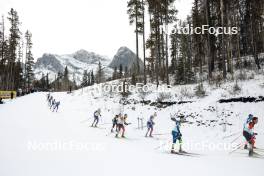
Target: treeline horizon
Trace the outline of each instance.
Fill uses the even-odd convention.
[[[234,74],[236,70],[252,69],[257,71],[261,69],[263,59],[260,53],[264,53],[264,0],[195,0],[193,1],[191,14],[184,20],[177,19],[177,7],[175,7],[175,0],[128,0],[127,5],[128,22],[135,27],[136,47],[136,53],[137,61],[130,70],[122,66],[114,68],[114,72],[111,78],[106,78],[100,62],[98,64],[98,68],[94,74],[93,70],[89,70],[84,71],[80,87],[89,86],[94,84],[117,79],[124,79],[131,80],[132,85],[138,82],[144,83],[153,82],[158,86],[163,83],[171,84],[171,75],[173,78],[172,83],[176,85],[181,84],[199,83],[204,81],[217,82],[227,79],[229,75],[235,80]],[[32,52],[32,35],[28,30],[23,34],[20,29],[21,22],[17,13],[14,9],[11,9],[6,18],[2,17],[0,24],[0,89],[7,90],[15,90],[19,88],[29,89],[35,87],[52,88],[48,75],[42,75],[41,80],[36,80],[34,76],[34,60]],[[214,35],[209,33],[201,34],[197,34],[193,33],[189,34],[176,33],[175,29],[183,28],[187,26],[200,27],[204,25],[215,28],[224,27],[237,27],[237,34],[227,35]],[[58,73],[54,86],[63,80],[67,80],[67,84],[77,88],[75,79],[69,83],[68,73]],[[143,60],[144,66],[142,70],[140,69],[139,58],[139,53],[140,49],[143,53]],[[6,21],[10,23],[10,28],[6,31],[5,26]],[[168,32],[168,26],[175,26],[173,30]],[[146,36],[146,30],[150,30],[150,34]],[[146,23],[149,23],[149,29],[146,29]],[[64,89],[68,86],[56,86]],[[245,59],[245,55],[253,59]],[[142,45],[138,43],[142,41]]]
[[[230,75],[234,78],[234,73],[235,69],[241,70],[247,68],[261,70],[261,58],[259,58],[259,54],[264,52],[264,0],[194,0],[191,13],[184,21],[177,18],[177,7],[174,6],[176,0],[129,0],[127,6],[127,12],[129,16],[129,23],[135,26],[136,42],[136,52],[138,60],[135,72],[140,82],[141,74],[139,68],[139,50],[143,50],[144,69],[143,78],[145,85],[148,81],[155,82],[158,87],[161,82],[170,85],[170,74],[174,77],[174,84],[183,84],[196,83],[200,81],[206,80],[210,82],[224,80]],[[176,33],[174,28],[172,31],[161,30],[173,25],[177,29],[187,27],[185,26],[200,27],[207,24],[210,27],[237,27],[238,31],[235,35],[213,35],[208,33],[202,34],[184,34]],[[150,29],[150,35],[146,37],[146,23],[149,23]],[[254,62],[243,59],[243,56],[252,56]],[[139,37],[142,36],[142,48],[139,48]],[[147,22],[146,15],[150,16]]]
[[[32,33],[28,30],[24,33],[20,30],[21,25],[21,21],[17,12],[12,7],[8,13],[6,19],[3,14],[0,24],[0,90],[15,90],[22,89],[26,91],[26,92],[30,92],[33,87],[33,83],[35,79],[34,76],[33,65],[34,67],[34,59],[32,51],[33,44],[32,41]],[[6,28],[6,21],[9,22],[10,27],[8,31]]]

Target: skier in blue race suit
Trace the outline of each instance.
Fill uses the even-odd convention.
[[[173,129],[171,135],[172,133],[173,142],[172,146],[171,153],[176,153],[174,149],[177,141],[178,139],[180,144],[179,152],[182,152],[182,146],[181,148],[182,142],[182,135],[180,129],[180,125],[181,127],[180,121],[176,120],[175,118],[171,118],[171,120],[175,122],[175,125]]]
[[[94,120],[91,126],[92,127],[97,127],[99,120],[99,116],[101,116],[101,109],[100,108],[94,112]]]
[[[156,111],[153,116],[152,114],[147,122],[147,132],[145,136],[146,137],[148,137],[148,133],[149,133],[149,137],[154,137],[152,136],[153,130],[153,128],[155,124],[154,121],[154,119],[157,115]]]

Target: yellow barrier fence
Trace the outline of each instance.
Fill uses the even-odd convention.
[[[0,89],[0,97],[4,99],[11,99],[12,95],[14,99],[15,97],[16,99],[16,91],[1,91]]]

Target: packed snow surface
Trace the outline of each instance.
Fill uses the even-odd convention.
[[[4,105],[0,105],[0,176],[85,176],[90,175],[107,176],[111,175],[120,176],[150,175],[155,176],[167,175],[208,176],[238,175],[243,176],[253,175],[258,176],[262,175],[264,162],[263,158],[248,158],[246,150],[238,150],[230,154],[234,146],[244,141],[241,135],[243,124],[249,112],[260,118],[255,128],[258,133],[256,147],[264,148],[263,126],[264,102],[252,103],[229,103],[223,104],[217,103],[218,99],[240,96],[263,96],[262,78],[257,79],[249,81],[240,84],[243,90],[237,95],[231,95],[233,83],[227,83],[220,88],[207,88],[208,93],[205,98],[184,97],[178,96],[183,86],[170,89],[172,100],[190,100],[194,103],[178,104],[161,109],[154,106],[131,103],[123,106],[119,103],[120,95],[100,92],[96,93],[91,91],[97,86],[76,91],[71,94],[63,93],[52,93],[53,97],[62,103],[57,113],[51,111],[46,100],[47,93],[36,93],[10,101],[6,101]],[[171,140],[171,130],[173,126],[170,116],[176,113],[181,113],[185,115],[197,114],[186,118],[189,123],[182,124],[183,148],[194,155],[188,156],[170,154]],[[128,122],[133,123],[126,128],[126,139],[116,138],[110,133],[112,117],[120,112],[128,114]],[[159,115],[155,118],[154,138],[145,138],[146,128],[142,130],[137,129],[138,125],[138,118],[143,118],[144,126],[149,116],[155,112]],[[93,120],[93,112],[99,108],[103,109],[98,128],[89,127]],[[147,95],[146,100],[155,101],[159,93],[151,93]],[[138,94],[134,94],[127,98],[140,101]],[[192,94],[193,86],[185,86],[184,90]],[[228,123],[225,131],[223,122]]]

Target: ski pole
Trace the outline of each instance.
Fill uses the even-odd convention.
[[[239,132],[233,133],[227,136],[224,136],[223,139],[225,139],[236,135],[242,132],[240,130]]]
[[[137,118],[138,122],[138,129],[140,129],[140,126],[139,117]]]
[[[152,134],[155,135],[167,135],[171,133],[155,133],[157,134]]]
[[[241,143],[237,145],[236,148],[229,152],[229,154],[232,154],[233,153],[243,146],[243,143]]]
[[[139,119],[141,120],[141,129],[143,130],[144,129],[143,124],[143,118]]]
[[[88,122],[90,119],[85,119],[87,120],[80,121],[80,123]]]
[[[230,142],[233,143],[241,137],[242,135],[240,133],[240,135]]]
[[[169,143],[169,141],[164,142],[162,145],[157,146],[159,147],[154,148],[154,150],[157,150],[163,147]]]
[[[104,125],[113,124],[111,122],[108,122],[100,124],[100,125]]]
[[[133,129],[142,129],[140,127],[136,127]],[[148,126],[144,125],[143,128],[144,128]]]
[[[108,133],[105,135],[108,136],[113,133],[112,131]]]

